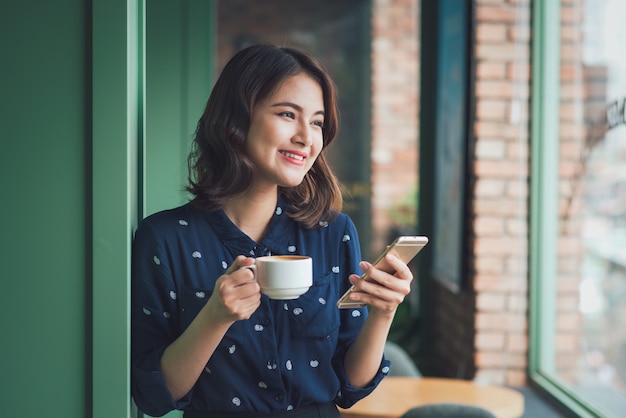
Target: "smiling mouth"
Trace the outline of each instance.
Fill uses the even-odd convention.
[[[281,154],[293,159],[300,161],[304,161],[305,156],[295,154],[288,152],[284,151],[280,151]]]

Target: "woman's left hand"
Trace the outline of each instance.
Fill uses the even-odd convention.
[[[413,279],[413,275],[407,265],[398,258],[388,253],[386,260],[389,266],[396,271],[392,274],[375,268],[370,262],[361,261],[361,267],[367,275],[367,279],[362,279],[359,275],[354,274],[349,277],[350,282],[355,285],[355,289],[351,294],[350,299],[356,301],[369,305],[372,311],[382,314],[394,314],[397,307],[411,291],[411,283]]]
[[[410,293],[413,276],[407,265],[398,258],[390,254],[386,254],[386,263],[394,273],[389,273],[374,267],[371,263],[361,262],[360,266],[367,275],[366,280],[355,274],[350,275],[349,280],[355,287],[350,296],[350,300],[366,304],[370,307],[368,317],[359,334],[346,355],[345,366],[350,383],[356,387],[363,387],[371,383],[378,370],[384,350],[385,343],[398,305],[403,302],[406,295]]]

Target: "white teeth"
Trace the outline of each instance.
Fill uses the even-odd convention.
[[[288,157],[298,160],[302,161],[304,158],[303,156],[297,155],[292,153],[281,151],[282,154]]]

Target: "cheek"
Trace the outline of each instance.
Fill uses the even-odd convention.
[[[320,156],[322,149],[321,144],[320,142],[320,147],[315,149],[315,153],[312,153],[309,158],[309,169],[313,166]]]
[[[257,135],[250,135],[246,138],[245,147],[245,151],[248,158],[252,160],[257,165],[262,157],[265,146],[263,142],[259,140],[261,138]]]
[[[249,130],[246,139],[245,147],[249,156],[255,156],[262,155],[267,146],[271,144],[271,138],[275,138],[275,134],[270,127],[259,123],[252,125]]]
[[[324,145],[323,139],[323,135],[320,133],[320,134],[315,136],[313,142],[313,146],[312,146],[314,153],[315,151],[315,156],[319,155],[323,149]]]

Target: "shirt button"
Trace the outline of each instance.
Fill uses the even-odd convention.
[[[277,395],[273,398],[278,402],[282,402],[283,400],[283,396],[281,395]]]

